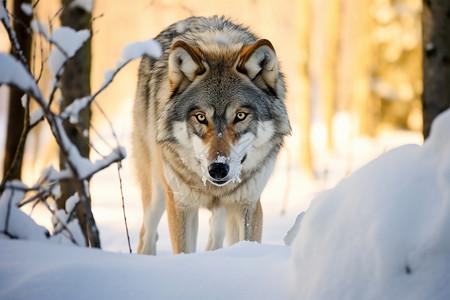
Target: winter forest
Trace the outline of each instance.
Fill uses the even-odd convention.
[[[235,0],[223,1],[141,0],[131,1],[111,0],[0,0],[0,299],[383,299],[450,299],[450,117],[450,2],[446,0]],[[285,102],[292,129],[280,152],[273,172],[261,195],[263,218],[262,242],[242,241],[215,251],[206,251],[211,223],[209,209],[200,209],[198,217],[197,252],[173,255],[167,212],[163,216],[158,226],[157,256],[137,254],[143,213],[140,190],[131,158],[132,113],[141,57],[161,58],[162,47],[154,38],[171,24],[190,16],[227,16],[273,44],[287,87]]]

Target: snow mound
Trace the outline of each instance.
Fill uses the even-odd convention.
[[[48,243],[0,240],[0,299],[67,299],[225,299],[285,299],[289,297],[288,288],[285,283],[287,266],[290,249],[284,246],[272,246],[246,242],[239,243],[229,248],[212,252],[161,257],[112,253],[93,249],[55,245]]]
[[[16,206],[17,203],[24,198],[26,187],[19,180],[15,180],[6,184],[4,192],[0,196],[0,239],[7,239],[6,233],[8,233],[11,238],[18,238],[28,240],[44,241],[48,239],[49,235],[48,231],[43,227],[38,225],[27,215]]]
[[[296,237],[292,246],[293,286],[297,297],[301,299],[450,299],[450,130],[450,109],[435,119],[430,136],[423,146],[409,145],[397,148],[384,154],[339,183],[337,187],[318,196],[301,219]]]

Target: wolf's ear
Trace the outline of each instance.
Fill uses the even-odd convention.
[[[270,91],[277,94],[277,83],[279,75],[278,59],[277,59],[275,51],[270,41],[266,39],[261,39],[251,45],[243,47],[240,53],[240,58],[237,67],[238,71],[246,75],[261,89]]]
[[[190,46],[189,44],[183,41],[178,41],[173,44],[168,61],[169,78],[171,89],[171,93],[172,95],[182,91],[195,79],[195,77],[204,73],[206,69],[202,62],[202,54],[198,48]]]

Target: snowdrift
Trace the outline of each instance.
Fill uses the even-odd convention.
[[[450,130],[450,110],[435,120],[430,137],[423,146],[405,146],[389,151],[343,180],[333,189],[325,192],[317,197],[306,212],[300,214],[285,240],[292,243],[292,247],[243,242],[218,251],[185,255],[155,257],[114,253],[39,241],[19,241],[0,236],[0,299],[309,299],[450,299]],[[42,228],[37,228],[38,236],[41,241]],[[22,234],[24,238],[33,239],[33,235]],[[0,204],[0,213],[7,207]],[[32,227],[28,222],[26,228]]]
[[[166,256],[161,257],[112,253],[99,250],[26,241],[10,241],[0,240],[0,299],[45,299],[49,300],[76,299],[237,299],[284,299],[288,297],[287,283],[279,278],[285,278],[291,248],[283,246],[273,246],[247,242],[243,242],[222,250],[188,255]]]
[[[348,178],[343,180],[332,190],[325,192],[314,200],[306,213],[296,221],[297,234],[292,246],[293,285],[298,299],[450,299],[450,115],[450,111],[446,111],[434,121],[430,137],[421,147],[409,145],[391,150],[357,171]]]

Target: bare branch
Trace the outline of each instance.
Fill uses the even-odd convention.
[[[79,99],[71,106],[67,107],[60,113],[53,112],[50,107],[60,87],[61,74],[70,58],[74,55],[71,48],[66,51],[65,45],[60,44],[55,36],[47,32],[45,26],[38,22],[35,14],[35,21],[31,26],[40,39],[41,55],[41,65],[38,77],[33,76],[30,68],[25,67],[26,63],[21,57],[20,62],[4,54],[0,55],[0,63],[4,66],[8,64],[14,72],[5,73],[15,78],[10,78],[0,75],[0,84],[17,85],[19,89],[26,91],[30,98],[27,98],[25,128],[22,134],[20,146],[17,156],[23,156],[25,141],[31,129],[42,120],[46,121],[50,127],[51,133],[67,165],[67,170],[59,171],[52,169],[47,169],[43,171],[41,176],[32,187],[10,185],[9,176],[5,176],[0,187],[1,194],[7,189],[11,189],[10,207],[16,206],[20,208],[28,204],[36,205],[42,202],[62,226],[62,229],[55,229],[57,233],[65,234],[75,244],[76,238],[67,226],[73,212],[69,212],[68,220],[63,220],[62,211],[54,211],[50,206],[48,201],[58,199],[58,189],[62,182],[70,181],[79,197],[79,201],[75,207],[82,208],[85,213],[84,220],[79,220],[87,233],[86,239],[91,246],[96,247],[100,246],[98,231],[91,209],[91,198],[88,180],[97,173],[114,163],[118,163],[118,171],[123,213],[129,249],[132,253],[125,208],[125,202],[121,174],[121,162],[126,156],[125,148],[121,147],[112,123],[99,104],[95,101],[97,96],[105,90],[112,82],[117,74],[130,62],[139,56],[134,51],[132,55],[121,56],[124,61],[118,64],[116,68],[105,73],[105,81],[98,90],[85,98]],[[100,153],[92,142],[86,141],[91,149],[93,149],[101,156],[101,160],[93,161],[81,156],[79,151],[70,140],[68,135],[63,126],[65,119],[77,125],[77,119],[82,111],[93,103],[94,103],[107,122],[117,145],[114,149],[97,131],[90,123],[90,127],[111,150],[109,154],[105,155]],[[51,51],[59,51],[63,57],[62,64],[54,75],[51,89],[47,99],[36,84],[41,77],[44,63],[43,52],[43,44],[44,40],[54,47]],[[10,26],[10,21],[7,12],[2,3],[0,7],[0,16],[3,24],[7,30],[12,45],[19,54],[20,47],[17,42],[14,31]],[[31,113],[29,104],[31,97],[38,104],[39,108]],[[13,76],[18,71],[26,80],[25,84]],[[49,22],[50,33],[51,32],[53,19],[62,12],[62,7]],[[16,192],[21,193],[21,198],[16,201]],[[81,38],[85,37],[87,33],[82,32]],[[40,0],[37,0],[32,7],[35,7]],[[30,193],[26,198],[24,193]],[[7,233],[8,225],[5,230]]]
[[[47,208],[57,220],[58,222],[58,224],[60,224],[62,228],[61,230],[65,230],[65,231],[69,236],[70,241],[74,244],[77,245],[79,245],[69,228],[67,226],[65,222],[63,222],[55,212],[56,211],[52,210],[46,201],[42,201],[45,205]],[[59,233],[58,231],[57,233]]]
[[[4,5],[3,1],[0,1],[0,17],[1,21],[7,32],[12,47],[14,51],[18,56],[20,60],[24,66],[28,67],[28,62],[25,56],[24,56],[19,43],[16,36],[15,32],[10,25],[11,23],[9,16],[9,12],[5,6]]]
[[[121,174],[120,169],[121,171],[122,166],[120,162],[119,161],[117,165],[118,167],[118,175],[119,179],[121,196],[122,202],[122,207],[124,220],[126,233],[127,237],[127,239],[130,255],[132,252],[129,233],[127,221],[125,209],[125,202],[123,190]]]

